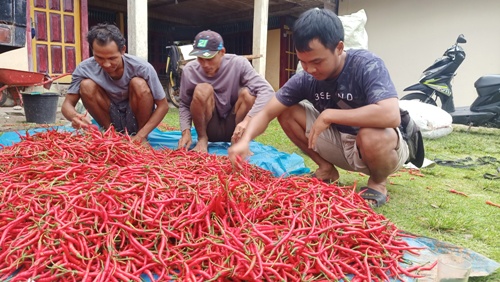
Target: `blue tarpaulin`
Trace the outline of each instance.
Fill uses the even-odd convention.
[[[500,264],[486,257],[471,250],[440,241],[431,238],[415,236],[415,238],[404,238],[410,245],[424,248],[418,256],[407,254],[404,258],[409,262],[420,264],[427,264],[436,260],[440,254],[452,254],[466,258],[472,262],[472,269],[471,276],[486,276],[492,273],[500,267]],[[281,152],[271,146],[265,145],[254,141],[249,145],[253,155],[249,158],[249,162],[270,171],[277,177],[283,176],[304,174],[310,171],[305,165],[303,158],[298,155]],[[156,129],[149,135],[148,140],[155,149],[167,148],[174,149],[177,147],[177,143],[181,136],[180,131],[170,131],[164,132]],[[39,128],[26,131],[12,132],[5,132],[0,137],[0,145],[9,146],[20,141],[20,136],[25,136],[27,133],[31,135],[37,132],[41,132],[48,129],[44,128]],[[231,144],[224,142],[218,142],[216,143],[210,143],[208,149],[209,153],[220,155],[227,155],[227,150]],[[61,130],[73,131],[72,127],[56,127]],[[434,278],[435,273],[431,271],[427,274],[430,279]],[[196,132],[192,129],[192,136],[196,142]],[[145,281],[149,281],[148,277],[144,277]],[[415,281],[415,279],[409,279],[405,281]]]
[[[302,157],[296,154],[290,154],[278,151],[277,149],[271,146],[266,145],[253,141],[250,144],[250,149],[253,154],[249,159],[249,162],[267,170],[272,172],[276,177],[309,173],[311,171],[305,165]],[[181,131],[175,131],[163,132],[157,129],[156,129],[149,135],[148,140],[154,148],[159,148],[166,147],[172,149],[177,148],[177,144],[181,136]],[[209,142],[208,152],[212,154],[227,156],[227,150],[230,146],[230,142]],[[196,131],[192,128],[191,133],[195,143],[197,136]]]

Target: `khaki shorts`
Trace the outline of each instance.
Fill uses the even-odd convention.
[[[349,134],[339,132],[336,128],[330,126],[318,136],[315,150],[319,155],[332,164],[345,170],[360,172],[370,175],[370,171],[362,159],[356,144],[356,136]],[[399,138],[399,142],[396,150],[399,160],[398,164],[395,166],[392,173],[397,172],[405,163],[408,159],[409,155],[408,147],[401,134],[398,128],[395,128]],[[302,105],[306,111],[306,135],[307,137],[314,122],[319,116],[319,112],[308,102],[301,102],[300,105]]]

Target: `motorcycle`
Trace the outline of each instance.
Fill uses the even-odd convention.
[[[182,74],[182,70],[186,63],[190,61],[195,59],[195,57],[189,55],[189,53],[192,49],[192,45],[191,44],[187,45],[180,45],[182,46],[174,45],[166,46],[167,52],[166,70],[167,80],[166,84],[164,87],[167,98],[174,106],[178,108],[180,102],[179,91],[181,78]]]
[[[470,106],[459,107],[455,107],[453,99],[453,94],[451,82],[456,74],[456,71],[466,57],[465,52],[461,45],[467,42],[463,34],[460,34],[453,45],[445,51],[443,55],[424,71],[418,83],[405,88],[404,91],[417,91],[404,95],[400,100],[416,100],[436,106],[440,103],[440,107],[452,116],[453,123],[471,126],[483,126],[487,127],[500,128],[500,75],[485,75],[476,80],[474,84],[478,97],[473,102]]]

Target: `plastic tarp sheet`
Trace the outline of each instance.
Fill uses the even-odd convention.
[[[484,256],[469,249],[464,248],[430,238],[415,236],[415,238],[404,238],[410,245],[423,248],[418,256],[408,254],[404,257],[407,262],[419,264],[426,264],[430,262],[434,262],[440,254],[451,254],[467,258],[472,262],[472,269],[471,276],[486,276],[492,273],[500,267],[500,264]],[[277,177],[291,175],[297,175],[309,173],[309,169],[305,166],[303,158],[298,155],[281,152],[271,146],[252,141],[250,147],[253,154],[249,159],[249,162],[270,171]],[[166,148],[175,149],[178,141],[182,134],[178,131],[170,131],[164,132],[156,129],[149,135],[148,140],[154,149]],[[26,131],[12,132],[6,132],[0,135],[0,144],[6,146],[12,145],[20,141],[20,136],[25,136],[27,133],[31,135],[37,132],[41,132],[48,129],[41,128]],[[209,143],[209,153],[220,155],[227,155],[227,150],[230,144],[225,142]],[[433,279],[435,274],[433,270],[426,274],[429,279]],[[72,127],[56,127],[60,130],[64,130],[73,131]],[[196,141],[196,131],[192,130],[193,141]],[[409,278],[405,281],[416,281],[415,279]],[[149,281],[148,277],[143,277],[145,281]]]
[[[250,144],[250,149],[253,154],[248,161],[253,164],[272,172],[277,177],[284,176],[305,174],[310,172],[309,168],[305,167],[304,161],[302,157],[296,154],[290,154],[278,151],[277,149],[271,146],[266,145],[253,141]],[[156,129],[148,136],[149,143],[155,148],[159,148],[166,147],[172,149],[177,148],[177,143],[181,136],[181,131],[175,131],[163,132]],[[230,146],[230,142],[209,142],[208,152],[212,154],[227,156],[227,150]],[[197,135],[195,130],[193,128],[191,132],[193,139],[193,145],[196,141]]]
[[[439,255],[450,255],[464,258],[472,263],[472,267],[470,277],[474,277],[487,276],[491,274],[500,267],[500,264],[472,250],[454,245],[449,243],[426,237],[420,237],[417,235],[412,235],[416,237],[403,239],[411,246],[423,248],[425,249],[420,250],[418,256],[407,254],[403,258],[416,264],[424,264],[436,261]],[[420,273],[426,276],[427,279],[419,280],[411,279],[407,281],[436,281],[436,276],[437,266],[431,271]]]

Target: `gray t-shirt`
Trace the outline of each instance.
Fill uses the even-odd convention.
[[[122,55],[124,66],[124,72],[121,78],[117,80],[114,79],[102,69],[93,57],[88,58],[80,63],[72,74],[72,81],[68,91],[69,94],[76,94],[80,92],[80,84],[83,79],[91,79],[106,91],[111,101],[115,103],[118,103],[129,99],[129,83],[132,78],[136,77],[140,77],[146,80],[151,90],[154,99],[159,100],[164,99],[166,96],[162,85],[161,84],[156,71],[151,64],[144,60],[135,56],[127,54]]]
[[[369,51],[352,49],[345,51],[347,52],[345,64],[339,76],[333,79],[319,81],[305,71],[300,72],[291,77],[283,87],[276,94],[276,99],[286,106],[291,106],[296,104],[303,100],[307,100],[313,104],[314,108],[321,112],[326,109],[347,109],[358,108],[366,105],[373,104],[385,99],[398,97],[396,90],[385,65],[381,59]],[[336,127],[341,132],[352,134],[357,134],[359,128],[355,127],[340,125],[331,125]]]
[[[251,117],[261,110],[272,97],[275,93],[270,84],[260,75],[255,70],[246,58],[232,54],[224,54],[220,67],[214,77],[207,77],[200,65],[197,61],[192,61],[185,65],[183,69],[180,88],[180,100],[179,111],[181,131],[187,129],[191,128],[192,120],[190,108],[194,90],[197,84],[202,83],[208,83],[213,86],[215,93],[215,102],[216,110],[221,118],[226,118],[231,111],[237,101],[240,88],[247,87],[252,95],[257,97],[254,105],[248,114]]]

